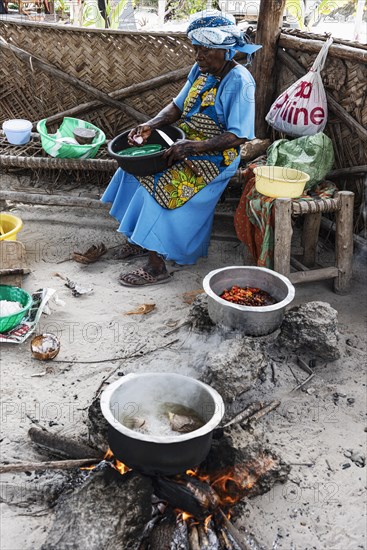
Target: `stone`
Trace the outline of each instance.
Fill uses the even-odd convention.
[[[232,403],[240,396],[254,386],[260,375],[267,365],[267,361],[266,357],[258,344],[251,339],[237,334],[235,337],[229,338],[222,343],[218,349],[208,353],[202,373],[201,380],[213,387],[219,392],[225,403]]]
[[[301,354],[316,356],[328,361],[332,361],[340,358],[340,352],[338,326],[338,313],[327,302],[315,301],[291,308],[285,315],[281,328],[278,344],[279,348],[286,348],[290,351],[300,355]]]
[[[122,476],[110,467],[97,472],[91,470],[90,477],[70,494],[64,495],[59,499],[55,507],[54,521],[50,528],[47,538],[47,542],[42,545],[41,550],[69,550],[73,548],[88,548],[88,550],[99,550],[107,548],[122,548],[126,549],[134,547],[151,515],[151,498],[152,488],[149,480],[141,476],[126,474]]]
[[[191,306],[189,314],[188,319],[191,325],[191,329],[197,332],[210,332],[214,329],[215,325],[211,320],[209,316],[208,309],[208,298],[206,294],[201,294],[197,296]]]

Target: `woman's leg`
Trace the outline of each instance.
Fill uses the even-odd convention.
[[[162,257],[157,254],[157,253],[153,251],[149,251],[148,260],[148,262],[144,267],[145,270],[152,275],[159,275],[167,272],[166,266],[165,262]]]
[[[149,254],[148,263],[143,267],[127,273],[121,274],[118,281],[124,286],[135,287],[165,283],[171,281],[171,276],[168,272],[164,260],[156,252],[150,251]]]

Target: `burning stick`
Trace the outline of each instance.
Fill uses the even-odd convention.
[[[183,510],[198,519],[204,519],[208,514],[219,506],[220,502],[218,496],[208,483],[204,482],[197,478],[183,474],[179,479],[172,479],[161,477],[153,479],[153,486],[155,494],[168,502],[173,508]]]
[[[170,550],[189,550],[188,530],[186,522],[183,520],[178,519],[177,521],[176,528],[173,534]]]
[[[242,550],[264,550],[262,546],[258,542],[246,529],[245,534],[245,538],[227,518],[221,509],[219,509],[219,513],[222,521],[226,529],[230,535],[233,539],[236,545]]]
[[[96,458],[87,458],[83,459],[75,460],[53,461],[49,461],[37,463],[32,462],[24,463],[9,464],[5,465],[0,465],[0,474],[5,473],[25,472],[30,471],[39,471],[53,469],[67,469],[78,468],[96,463]]]
[[[195,525],[192,524],[189,528],[189,540],[190,550],[201,550],[200,545],[198,531]]]

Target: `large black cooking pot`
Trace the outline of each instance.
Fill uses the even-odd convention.
[[[129,147],[127,139],[130,129],[117,136],[112,141],[108,143],[108,154],[118,162],[119,166],[127,172],[136,176],[148,176],[162,171],[167,168],[167,164],[166,160],[163,156],[165,150],[170,147],[157,131],[153,130],[147,141],[147,145],[156,144],[160,144],[164,148],[160,151],[147,155],[136,157],[121,156],[116,153]],[[184,132],[178,127],[170,125],[159,128],[174,141],[185,138]]]
[[[143,374],[130,374],[113,383],[102,393],[101,400],[102,413],[109,423],[109,445],[115,457],[129,467],[140,472],[151,475],[174,475],[199,465],[206,457],[210,449],[213,430],[220,422],[224,413],[224,405],[221,396],[211,387],[197,380],[183,375],[168,373],[145,373]],[[158,404],[164,402],[173,402],[192,408],[206,423],[202,427],[189,433],[171,436],[144,434],[128,428],[119,421],[122,417],[137,417],[140,410],[149,408],[151,403]]]

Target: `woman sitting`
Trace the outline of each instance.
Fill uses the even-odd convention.
[[[120,223],[118,231],[128,236],[128,241],[121,249],[119,255],[121,259],[148,255],[148,263],[142,268],[120,275],[119,282],[127,287],[167,283],[170,279],[164,260],[173,260],[179,264],[194,264],[199,257],[207,255],[215,207],[230,178],[236,173],[240,160],[240,145],[246,141],[254,138],[254,105],[255,83],[248,70],[232,60],[237,50],[251,55],[262,46],[249,44],[247,39],[235,24],[234,18],[215,10],[211,10],[191,15],[187,31],[195,52],[195,63],[188,76],[187,82],[177,97],[154,118],[130,131],[128,139],[130,145],[145,144],[153,130],[175,122],[185,132],[185,139],[178,140],[164,153],[168,167],[164,172],[145,177],[135,177],[118,168],[101,200],[112,203],[111,213]]]

